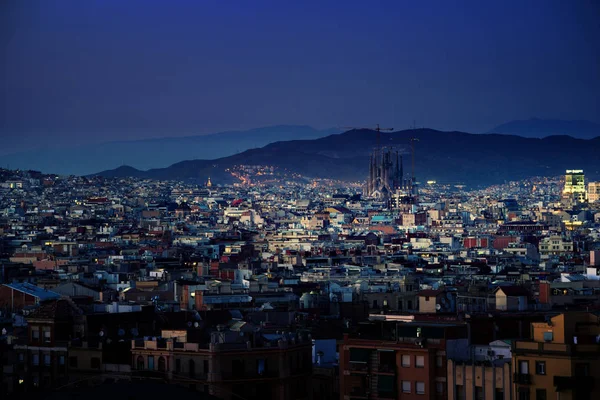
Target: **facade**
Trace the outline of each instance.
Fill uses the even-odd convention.
[[[600,334],[600,321],[597,315],[585,312],[570,312],[549,318],[547,322],[531,323],[533,340],[519,340],[514,343],[512,363],[514,367],[514,400],[558,399],[563,400],[591,400],[600,398],[600,386],[596,381],[600,375],[600,345],[597,338]]]
[[[464,333],[461,326],[438,324],[424,324],[405,322],[383,321],[365,325],[355,334],[345,335],[340,351],[340,399],[345,400],[374,398],[385,399],[447,399],[446,363],[449,340]]]
[[[512,371],[510,359],[490,362],[459,362],[452,360],[448,360],[448,400],[508,400],[512,391]]]
[[[539,251],[541,259],[548,259],[554,256],[565,256],[573,253],[573,242],[564,238],[561,236],[555,235],[542,239],[539,244]]]
[[[163,337],[148,340],[142,339],[132,341],[131,358],[133,376],[157,375],[173,383],[187,386],[222,399],[250,398],[271,399],[308,399],[310,395],[310,379],[312,372],[311,341],[296,335],[276,334],[245,333],[246,339],[237,332],[224,330],[211,333],[211,343],[187,342],[187,331],[163,331]]]
[[[587,193],[588,197],[588,203],[592,203],[600,201],[600,182],[589,182],[588,185]]]
[[[68,300],[59,299],[45,302],[30,315],[27,320],[28,326],[27,338],[21,343],[17,343],[14,347],[16,358],[11,377],[7,378],[7,384],[11,386],[15,392],[28,392],[51,388],[68,382],[68,374],[69,340],[73,333],[83,329],[79,316],[81,312]]]
[[[412,181],[404,178],[402,158],[398,151],[394,152],[390,149],[385,149],[381,148],[373,151],[370,158],[369,171],[365,192],[365,196],[385,200],[389,200],[397,190],[412,190]]]
[[[575,204],[587,201],[587,194],[585,184],[584,174],[583,170],[567,170],[565,176],[565,182],[562,194],[563,196],[563,201],[568,204]]]

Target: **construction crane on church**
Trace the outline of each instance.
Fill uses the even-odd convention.
[[[383,131],[393,131],[393,128],[382,128],[381,129],[380,124],[376,124],[376,128],[374,129],[370,127],[342,127],[343,129],[356,130],[364,129],[371,130],[375,130],[377,133],[377,143],[376,148],[379,149],[380,147],[380,132]]]

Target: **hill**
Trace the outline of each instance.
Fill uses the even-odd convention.
[[[13,168],[30,169],[61,174],[85,175],[101,170],[126,165],[139,169],[165,167],[180,161],[190,159],[210,159],[229,156],[253,148],[261,147],[276,141],[299,139],[314,139],[340,132],[336,129],[318,130],[308,126],[281,125],[241,131],[230,131],[206,135],[112,142],[68,148],[35,150],[2,156],[3,165],[9,165]]]
[[[526,137],[530,137],[541,138],[554,135],[566,135],[582,139],[591,139],[600,136],[600,125],[589,121],[581,120],[563,120],[541,119],[534,118],[527,120],[516,120],[500,125],[487,133],[496,133],[516,135]]]
[[[405,171],[410,171],[410,137],[416,138],[415,174],[420,181],[432,179],[442,182],[459,182],[472,186],[488,185],[535,176],[553,176],[563,174],[566,169],[584,169],[588,177],[600,177],[600,157],[596,157],[600,149],[600,137],[590,140],[577,139],[567,136],[553,136],[541,139],[495,134],[472,134],[460,132],[445,132],[428,129],[418,129],[381,134],[381,145],[395,147],[404,157]],[[129,175],[158,179],[197,180],[202,183],[210,176],[215,183],[228,183],[235,180],[226,170],[236,165],[269,165],[288,170],[312,178],[329,178],[345,180],[363,180],[367,177],[369,154],[376,145],[376,132],[367,130],[354,130],[313,140],[297,140],[273,143],[258,149],[253,149],[227,157],[210,160],[193,160],[177,163],[167,168],[152,169],[145,171],[116,169],[97,174],[106,177]]]

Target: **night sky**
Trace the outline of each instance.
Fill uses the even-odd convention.
[[[61,146],[122,139],[189,135],[281,124],[307,124],[318,128],[383,124],[400,130],[414,124],[445,130],[486,131],[503,122],[534,117],[600,121],[600,2],[595,0],[437,1],[262,1],[38,0],[1,0],[0,5],[0,135],[0,154],[48,144]]]

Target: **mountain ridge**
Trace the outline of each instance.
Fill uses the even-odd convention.
[[[515,120],[504,123],[487,132],[488,134],[493,133],[500,133],[516,135],[532,138],[536,137],[541,138],[551,136],[566,135],[582,139],[591,139],[600,136],[600,124],[595,123],[587,120],[567,120],[549,119],[531,118],[524,120]]]
[[[133,140],[114,141],[91,145],[85,145],[61,149],[42,149],[3,155],[2,162],[17,168],[38,170],[61,174],[87,175],[101,170],[110,169],[123,165],[130,165],[138,169],[147,169],[159,167],[166,167],[182,160],[225,157],[252,148],[261,147],[274,141],[290,139],[298,137],[312,139],[328,135],[340,130],[334,128],[318,130],[307,125],[277,125],[238,131],[227,131],[203,135],[194,135]]]
[[[524,138],[519,136],[502,134],[473,134],[457,131],[447,132],[424,128],[381,134],[381,146],[394,146],[405,159],[405,172],[410,162],[410,138],[415,137],[420,140],[416,142],[415,161],[416,175],[422,180],[460,181],[474,186],[499,183],[509,180],[516,180],[537,175],[542,176],[563,174],[565,169],[579,168],[586,169],[591,176],[600,176],[600,159],[596,156],[600,148],[600,137],[592,139],[579,139],[568,136],[552,136],[544,138]],[[368,130],[353,130],[312,140],[280,141],[230,156],[208,160],[189,160],[177,163],[165,168],[158,168],[134,172],[138,176],[158,179],[179,180],[193,179],[202,182],[210,176],[214,182],[230,183],[234,180],[225,170],[236,165],[270,165],[295,172],[310,178],[326,178],[357,181],[364,180],[368,173],[368,161],[370,152],[377,145],[376,132]],[[115,176],[126,172],[107,170],[94,175]],[[573,165],[572,154],[579,154],[577,165]]]

